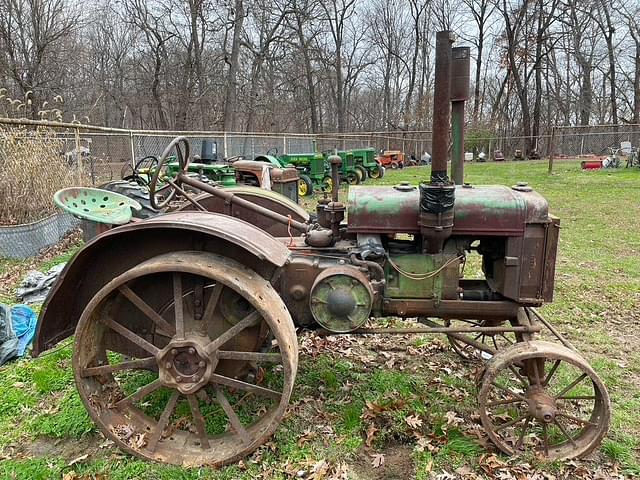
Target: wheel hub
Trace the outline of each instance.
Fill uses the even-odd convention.
[[[544,391],[543,387],[535,386],[529,390],[527,397],[527,401],[530,414],[542,423],[549,424],[554,422],[557,412],[557,408],[555,399]]]
[[[164,386],[175,389],[184,394],[193,394],[208,383],[217,364],[217,359],[215,355],[206,355],[205,345],[208,341],[205,337],[193,336],[187,339],[173,340],[156,355],[159,367],[159,377]]]

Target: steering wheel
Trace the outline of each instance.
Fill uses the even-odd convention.
[[[266,155],[277,156],[278,152],[278,148],[277,147],[273,147],[269,149],[268,149],[266,153]]]
[[[128,181],[135,181],[139,186],[147,187],[154,170],[158,164],[158,158],[152,155],[150,155],[143,158],[136,163],[135,167],[131,168],[130,164],[125,164],[121,172],[122,179]],[[127,169],[131,169],[132,173],[128,175],[125,175]]]
[[[173,139],[160,156],[149,185],[149,197],[151,206],[155,209],[160,210],[167,206],[174,197],[180,188],[181,182],[180,175],[186,173],[190,162],[190,145],[186,137],[181,136]],[[179,171],[176,179],[171,179],[167,170],[169,159],[174,148],[176,152],[179,166]]]

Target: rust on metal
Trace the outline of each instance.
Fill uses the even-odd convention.
[[[447,178],[447,165],[449,145],[450,105],[450,95],[451,87],[450,83],[451,69],[451,46],[453,39],[453,33],[449,31],[441,31],[436,33],[436,50],[433,111],[432,156],[431,176],[432,182],[440,183],[442,178]]]
[[[268,282],[237,262],[207,252],[180,252],[161,255],[131,268],[108,283],[89,302],[78,325],[76,349],[73,361],[79,394],[90,415],[106,436],[127,452],[146,459],[187,466],[218,466],[232,462],[255,450],[272,434],[284,415],[293,388],[297,367],[297,341],[294,326],[280,297]],[[115,343],[104,333],[115,328],[115,334],[125,334],[134,318],[127,303],[120,302],[118,295],[123,285],[129,285],[149,305],[175,327],[176,335],[154,332],[154,315],[138,309],[138,320],[147,322],[147,340],[126,334],[126,339],[148,349],[151,344],[155,352],[154,361],[159,377],[128,396],[124,396],[122,379],[111,374],[117,369],[126,370],[132,377],[139,365],[107,358],[107,350],[119,351],[127,344],[122,337]],[[192,314],[194,297],[191,285],[200,279],[208,285],[224,285],[222,295],[215,298],[217,314],[197,321]],[[212,391],[232,427],[231,431],[210,435],[201,407],[201,398],[213,398],[206,390]],[[278,390],[240,379],[251,364],[264,361],[277,364]],[[248,313],[252,320],[238,329],[226,322],[221,306],[228,296],[243,300],[234,307]],[[146,412],[143,401],[161,386],[172,392],[159,417]],[[193,431],[172,414],[180,400],[188,403]],[[268,337],[271,332],[279,350],[277,355],[260,354],[259,350]],[[253,400],[257,406],[249,423],[240,421],[238,412]],[[224,394],[227,388],[252,393],[251,399]],[[113,362],[109,370],[96,368],[97,358],[106,363]],[[199,326],[203,321],[206,327],[204,336]],[[128,320],[125,325],[110,317]]]

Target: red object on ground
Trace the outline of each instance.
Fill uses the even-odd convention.
[[[582,161],[581,164],[581,169],[586,170],[602,169],[602,160],[590,160],[588,161]]]

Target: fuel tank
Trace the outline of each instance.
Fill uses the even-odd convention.
[[[513,187],[499,186],[457,186],[455,192],[455,198],[453,235],[494,236],[523,236],[526,224],[537,223],[548,223],[552,220],[549,215],[547,201],[524,183]],[[352,233],[405,233],[414,234],[419,233],[419,215],[420,195],[417,187],[406,184],[393,186],[353,186],[349,187],[348,206],[348,231]]]

